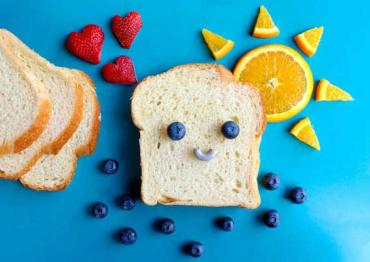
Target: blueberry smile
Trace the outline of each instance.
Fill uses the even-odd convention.
[[[208,161],[212,160],[215,156],[216,154],[215,150],[211,149],[209,149],[205,154],[201,149],[197,148],[198,149],[194,149],[194,154],[199,160],[204,161]]]

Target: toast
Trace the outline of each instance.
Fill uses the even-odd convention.
[[[16,154],[7,154],[0,157],[0,177],[8,179],[17,179],[28,171],[39,158],[44,154],[57,154],[60,150],[73,134],[81,121],[83,109],[83,88],[77,83],[68,78],[56,67],[30,49],[11,33],[5,30],[0,30],[0,43],[12,52],[22,71],[27,72],[33,75],[35,79],[39,79],[43,83],[49,94],[52,105],[52,114],[45,130],[36,141],[27,148]]]
[[[259,154],[259,146],[266,123],[265,115],[259,93],[256,89],[235,80],[230,71],[220,65],[202,64],[191,64],[177,67],[164,73],[143,80],[136,88],[132,97],[131,112],[134,124],[140,129],[140,151],[142,174],[142,181],[141,192],[144,203],[151,205],[161,204],[170,205],[227,206],[239,206],[245,208],[257,208],[260,203],[257,180],[260,159]],[[182,140],[174,141],[169,138],[167,129],[170,124],[176,122],[182,122],[187,130]],[[226,139],[220,129],[226,121],[232,121],[240,127],[240,134],[234,139]],[[213,156],[204,162],[197,152],[208,157],[211,151]]]
[[[14,58],[9,50],[5,46],[0,44],[0,103],[1,107],[0,114],[0,155],[17,153],[23,150],[32,144],[42,133],[45,129],[50,118],[52,110],[49,96],[47,91],[41,82],[34,78],[32,74],[22,71],[18,65],[14,62]]]
[[[75,70],[61,69],[64,73],[80,82],[85,91],[84,101],[83,118],[78,128],[70,139],[56,155],[43,155],[30,170],[20,178],[20,182],[27,187],[35,190],[52,191],[57,191],[65,189],[70,183],[75,173],[77,157],[90,154],[95,150],[100,123],[100,107],[95,93],[94,84],[90,78],[80,71]]]

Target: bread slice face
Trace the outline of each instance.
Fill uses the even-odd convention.
[[[98,132],[100,125],[100,107],[97,97],[95,93],[94,84],[90,78],[80,71],[74,70],[63,69],[63,72],[72,78],[76,78],[81,84],[85,92],[84,101],[83,118],[78,128],[71,138],[56,155],[43,155],[30,170],[20,178],[21,183],[27,187],[35,190],[52,191],[57,191],[65,189],[71,182],[75,172],[77,157],[90,154],[94,151],[96,145]]]
[[[49,121],[44,131],[37,140],[28,147],[17,154],[7,154],[0,157],[0,177],[8,179],[17,179],[28,171],[36,161],[40,158],[42,154],[56,154],[70,138],[77,128],[82,118],[83,106],[83,89],[75,82],[68,78],[56,67],[30,49],[12,34],[5,30],[0,30],[0,34],[1,44],[11,51],[17,62],[25,72],[33,75],[35,79],[39,79],[44,85],[49,95],[52,105],[52,113]]]
[[[41,82],[34,78],[33,75],[23,71],[19,65],[15,63],[14,58],[10,51],[0,42],[0,103],[1,107],[0,114],[0,155],[15,153],[22,151],[33,143],[41,134],[45,129],[50,118],[52,112],[50,99],[47,91]]]
[[[149,205],[161,204],[170,205],[227,206],[238,206],[246,208],[257,208],[260,203],[257,180],[259,165],[259,147],[262,135],[266,122],[260,95],[256,89],[236,81],[230,71],[219,65],[203,64],[192,64],[177,67],[162,74],[145,79],[136,88],[133,95],[131,108],[133,121],[140,130],[140,150],[142,173],[142,184],[141,191],[143,201]],[[167,134],[167,127],[174,122],[182,122],[186,128],[186,134],[184,138],[178,141],[171,140]],[[230,119],[239,125],[241,131],[236,139],[226,139],[221,132],[222,125]],[[198,148],[205,152],[211,149],[216,152],[215,158],[209,161],[200,161],[195,155],[193,151]]]

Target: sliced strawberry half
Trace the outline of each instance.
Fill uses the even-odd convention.
[[[66,47],[71,53],[85,61],[89,62],[93,64],[97,64],[100,62],[101,52],[102,47],[104,40],[104,33],[102,29],[97,25],[92,24],[85,26],[81,32],[74,32],[70,33],[67,39],[66,43]]]
[[[107,82],[114,83],[129,84],[133,84],[137,83],[137,80],[133,63],[129,56],[120,56],[115,59],[114,63],[109,63],[105,65],[104,66],[102,72],[104,78]]]
[[[126,48],[130,48],[133,42],[136,37],[142,26],[143,25],[141,16],[138,12],[134,11],[133,11],[122,17],[116,14],[113,18],[111,24],[111,28],[113,32],[113,33],[119,42],[122,47]]]

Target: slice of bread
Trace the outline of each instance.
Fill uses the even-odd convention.
[[[228,70],[219,65],[203,64],[193,64],[176,67],[162,74],[148,78],[140,83],[136,88],[133,95],[131,108],[133,121],[140,130],[140,149],[142,173],[142,184],[141,191],[143,201],[149,205],[161,204],[170,205],[228,206],[238,206],[246,208],[257,208],[260,202],[257,181],[257,177],[259,166],[259,145],[266,122],[260,95],[256,89],[236,81]],[[166,131],[168,126],[175,121],[184,123],[186,130],[185,138],[175,142],[169,138]],[[241,131],[236,139],[226,139],[221,132],[221,127],[225,122],[231,120],[238,124]],[[216,154],[215,158],[209,161],[199,161],[193,151],[198,148],[204,152],[213,149]]]
[[[15,153],[22,151],[29,146],[39,137],[46,127],[51,115],[51,104],[49,96],[43,84],[30,74],[21,70],[20,66],[16,63],[11,53],[5,46],[0,43],[0,103],[1,107],[0,114],[0,155]]]
[[[16,179],[27,172],[38,159],[45,153],[49,153],[56,154],[70,138],[77,128],[82,118],[83,102],[83,89],[75,82],[68,78],[56,67],[30,49],[11,33],[5,30],[0,30],[1,45],[6,46],[16,58],[16,62],[20,64],[23,70],[33,75],[43,83],[49,94],[52,104],[52,114],[45,130],[39,138],[30,146],[24,150],[16,154],[8,154],[0,157],[0,177],[8,179]]]
[[[21,183],[27,187],[37,190],[54,191],[62,190],[70,184],[75,172],[77,157],[84,155],[90,154],[95,150],[100,123],[100,107],[94,89],[94,84],[90,78],[80,71],[63,69],[64,72],[72,77],[78,78],[85,91],[84,102],[84,111],[82,120],[78,128],[72,137],[64,146],[57,155],[43,155],[32,168],[32,169],[20,178]]]

